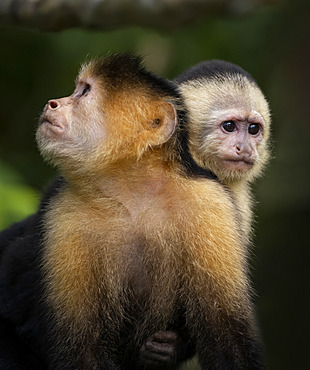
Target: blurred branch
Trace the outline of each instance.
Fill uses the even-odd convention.
[[[222,14],[238,14],[246,12],[262,4],[270,2],[270,0],[0,0],[0,25],[16,25],[48,31],[57,31],[68,28],[77,27],[88,29],[106,30],[129,25],[133,25],[160,28],[171,28],[194,22],[207,15]]]

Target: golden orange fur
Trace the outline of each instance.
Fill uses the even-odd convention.
[[[147,171],[151,182],[153,169],[142,166],[141,170],[126,174],[126,186],[131,185],[130,196],[124,201],[94,190],[90,197],[67,190],[61,194],[51,208],[46,221],[47,235],[44,267],[49,288],[48,296],[60,326],[69,323],[74,329],[74,335],[83,335],[96,324],[99,315],[103,316],[108,336],[118,328],[115,316],[121,321],[123,302],[132,294],[137,303],[143,296],[150,300],[148,313],[147,332],[152,333],[156,330],[164,330],[168,325],[176,305],[180,300],[188,309],[188,315],[196,315],[194,320],[219,321],[218,310],[229,315],[246,314],[244,307],[248,307],[248,289],[245,271],[245,252],[241,245],[234,217],[235,212],[227,193],[212,181],[190,181],[167,171],[164,178],[161,173],[160,182],[165,181],[164,191],[158,183],[158,189],[134,190],[139,176]],[[148,286],[127,286],[130,274],[139,274]],[[141,277],[133,276],[131,281],[139,281]],[[192,304],[199,301],[200,310]],[[106,297],[98,308],[101,297]],[[132,293],[124,292],[124,286]]]
[[[65,357],[70,348],[83,343],[84,368],[97,369],[96,359],[99,355],[95,344],[112,341],[116,347],[122,323],[127,320],[139,322],[135,332],[131,334],[139,345],[155,331],[167,329],[174,319],[179,306],[185,308],[187,325],[217,326],[228,317],[252,322],[246,264],[246,254],[238,229],[236,212],[229,193],[215,180],[187,178],[181,168],[175,136],[178,132],[173,98],[150,92],[145,88],[131,86],[130,94],[122,90],[113,92],[113,100],[103,78],[93,79],[95,66],[83,68],[76,86],[92,78],[92,90],[104,89],[101,95],[87,97],[90,106],[80,103],[80,116],[87,117],[89,110],[100,117],[99,122],[105,133],[102,140],[90,139],[94,148],[90,151],[76,150],[69,159],[65,147],[53,142],[39,129],[37,136],[42,153],[49,158],[56,157],[55,162],[69,181],[50,206],[45,221],[45,240],[43,266],[47,300],[56,324],[55,329]],[[63,123],[66,130],[59,141],[71,139],[67,144],[80,149],[80,142],[72,144],[71,126]],[[87,119],[83,122],[75,122],[83,133],[85,124],[91,131],[93,123]],[[58,107],[60,114],[66,115],[66,110],[70,110],[70,103]],[[47,119],[55,119],[52,112],[45,112]],[[102,116],[96,113],[99,100]]]

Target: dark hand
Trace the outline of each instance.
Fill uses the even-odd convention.
[[[179,337],[177,333],[170,331],[158,331],[153,336],[149,337],[145,343],[140,350],[140,359],[143,364],[155,366],[167,366],[173,364],[175,360],[179,342]]]

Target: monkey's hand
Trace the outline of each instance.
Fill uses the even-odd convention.
[[[139,354],[140,360],[143,364],[151,366],[157,366],[161,368],[174,364],[177,356],[178,350],[180,343],[180,339],[179,335],[175,332],[169,331],[159,331],[147,339],[147,340],[141,348]]]

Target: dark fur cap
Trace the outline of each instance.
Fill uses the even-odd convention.
[[[180,84],[193,80],[206,79],[216,79],[221,78],[225,79],[229,76],[233,77],[236,76],[241,76],[256,84],[257,84],[253,77],[249,73],[239,66],[235,64],[222,60],[211,60],[202,62],[190,68],[177,77],[174,81]]]
[[[169,97],[180,99],[179,93],[176,87],[172,82],[165,78],[157,76],[144,68],[142,57],[129,53],[122,54],[112,54],[104,57],[100,57],[91,61],[87,67],[90,69],[94,76],[101,78],[110,83],[109,88],[118,90],[123,89],[134,88],[140,86],[148,89],[150,93],[157,94],[161,96],[171,96]]]

